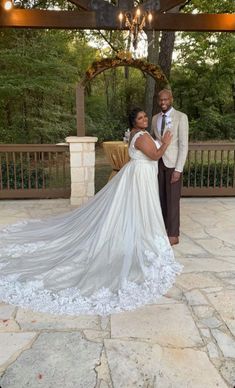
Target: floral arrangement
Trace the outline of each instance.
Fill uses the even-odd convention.
[[[161,82],[163,89],[168,83],[167,79],[159,66],[148,62],[145,60],[132,58],[131,52],[126,51],[119,51],[114,58],[104,58],[98,61],[93,62],[86,72],[85,77],[82,83],[84,85],[92,79],[97,75],[105,70],[113,68],[120,66],[129,66],[137,68],[142,71],[148,74],[154,78],[156,82]]]
[[[171,129],[172,125],[172,121],[171,117],[167,116],[166,119],[166,127],[169,129]]]

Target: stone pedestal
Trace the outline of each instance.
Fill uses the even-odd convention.
[[[87,202],[87,200],[94,196],[94,187],[95,165],[95,144],[99,138],[95,137],[82,137],[72,136],[66,138],[66,142],[69,143],[70,151],[70,160],[71,182],[71,196],[70,200],[72,205],[77,205],[79,206]]]

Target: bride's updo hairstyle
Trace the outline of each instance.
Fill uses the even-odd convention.
[[[143,109],[139,108],[139,107],[135,108],[129,113],[129,120],[130,130],[134,128],[136,123],[136,120],[138,113],[143,112]]]

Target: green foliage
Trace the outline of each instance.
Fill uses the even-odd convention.
[[[128,78],[125,77],[125,69],[121,67],[114,69],[108,70],[101,74],[92,81],[90,92],[86,99],[86,125],[88,134],[98,136],[99,141],[101,142],[105,140],[119,140],[123,138],[125,130],[129,127],[127,121],[128,113],[133,106],[143,106],[145,80],[140,70],[128,68]]]
[[[190,140],[199,140],[201,141],[211,139],[219,139],[226,140],[224,139],[230,140],[235,139],[235,114],[226,114],[222,115],[213,107],[204,108],[201,112],[200,118],[197,120],[191,120],[190,125]]]
[[[233,13],[234,11],[234,0],[215,0],[211,1],[205,0],[190,0],[187,5],[184,9],[185,12],[191,12],[196,9],[200,12],[217,13]]]
[[[183,186],[198,187],[207,187],[208,183],[208,177],[209,179],[209,187],[218,187],[222,184],[223,187],[233,187],[234,177],[234,162],[228,162],[230,163],[224,162],[222,166],[221,161],[216,163],[211,163],[209,167],[207,163],[203,163],[203,167],[201,164],[190,163],[190,169],[188,165],[184,168],[183,179]]]
[[[63,141],[66,136],[76,133],[76,111],[75,92],[76,84],[82,77],[88,65],[95,57],[96,50],[89,47],[81,34],[66,31],[28,30],[1,30],[0,35],[0,65],[1,69],[0,80],[0,141],[6,143],[51,143]]]
[[[2,177],[2,183],[3,189],[27,189],[31,188],[33,189],[37,188],[39,189],[43,188],[43,182],[46,183],[48,176],[47,172],[42,168],[38,166],[37,171],[34,169],[29,171],[28,165],[24,164],[22,165],[19,163],[14,164],[11,160],[7,165],[6,161],[2,161],[1,165]],[[23,180],[23,185],[21,184]],[[30,182],[30,187],[28,186]]]
[[[76,134],[76,108],[75,91],[77,82],[83,78],[88,67],[99,57],[112,56],[119,50],[129,49],[131,40],[126,40],[123,31],[92,31],[86,32],[49,30],[1,29],[0,37],[0,143],[54,143],[62,141],[67,136]],[[190,139],[195,140],[220,139],[235,139],[235,118],[232,86],[235,81],[235,35],[227,33],[191,33],[179,33],[175,49],[176,55],[171,74],[171,85],[174,93],[175,107],[187,113],[190,120]],[[127,118],[129,110],[134,106],[144,106],[144,98],[146,86],[146,78],[139,70],[123,67],[106,71],[95,78],[87,88],[86,93],[85,105],[87,134],[97,136],[99,141],[121,139],[128,125]],[[196,10],[203,13],[234,12],[234,0],[191,0],[183,10],[184,13]],[[43,0],[39,2],[23,0],[22,8],[39,8],[46,9],[55,6],[61,9],[73,9],[74,5],[63,0]]]
[[[190,138],[194,140],[219,139],[235,139],[235,119],[234,104],[232,90],[235,80],[235,38],[234,34],[226,33],[208,33],[192,32],[190,33],[181,33],[176,46],[177,59],[174,63],[171,78],[171,82],[174,93],[176,107],[184,111],[189,115],[190,123]],[[234,0],[225,0],[222,2],[217,0],[209,2],[205,0],[192,0],[183,11],[190,12],[195,8],[200,12],[234,12]]]
[[[0,143],[54,143],[62,141],[67,136],[76,134],[76,109],[75,90],[77,82],[83,78],[88,67],[97,57],[97,50],[89,46],[87,42],[91,39],[91,34],[64,31],[30,30],[0,30],[0,65],[1,69],[0,80]],[[106,72],[98,76],[87,89],[86,104],[86,120],[87,134],[98,136],[100,141],[110,139],[121,139],[127,126],[127,113],[132,105],[143,105],[145,79],[140,71],[135,69],[125,70],[118,68]]]
[[[189,115],[190,123],[190,131],[191,139],[196,139],[201,140],[217,138],[218,139],[226,139],[235,138],[235,118],[232,88],[235,77],[235,58],[233,54],[235,51],[235,37],[229,36],[225,37],[221,35],[217,37],[217,42],[219,49],[221,44],[227,45],[227,50],[226,55],[217,48],[217,60],[215,52],[215,47],[210,60],[209,55],[205,56],[200,52],[196,53],[193,49],[196,44],[194,39],[190,40],[190,52],[183,46],[182,53],[183,59],[174,64],[172,72],[171,82],[174,93],[176,107],[184,111]],[[199,38],[197,36],[197,44]]]

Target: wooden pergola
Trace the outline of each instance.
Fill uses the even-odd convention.
[[[5,0],[0,0],[0,27],[9,28],[44,28],[67,29],[84,29],[115,30],[120,29],[118,18],[119,10],[129,11],[133,9],[133,0],[119,0],[118,6],[113,5],[103,0],[70,0],[68,1],[77,7],[72,11],[61,11],[33,9],[18,9],[13,7],[10,11],[6,11],[4,7]],[[152,10],[153,18],[151,28],[146,25],[146,30],[151,29],[162,31],[194,31],[217,32],[235,32],[235,14],[204,14],[172,13],[173,9],[178,6],[182,6],[189,1],[183,0],[144,0],[140,8]]]
[[[104,0],[67,0],[73,4],[74,10],[70,11],[61,10],[21,9],[13,8],[9,11],[5,10],[4,5],[7,0],[0,0],[0,28],[18,28],[59,29],[79,29],[116,30],[120,29],[120,24],[118,17],[120,11],[125,12],[134,12],[134,0],[119,0],[116,6]],[[194,14],[175,12],[191,0],[143,0],[142,4],[138,7],[144,12],[150,9],[153,17],[151,26],[146,25],[145,30],[166,31],[187,31],[210,32],[235,32],[235,14],[200,14],[198,13]],[[76,91],[77,111],[77,136],[85,136],[84,91],[84,85],[79,84]],[[126,26],[121,29],[128,29]]]

